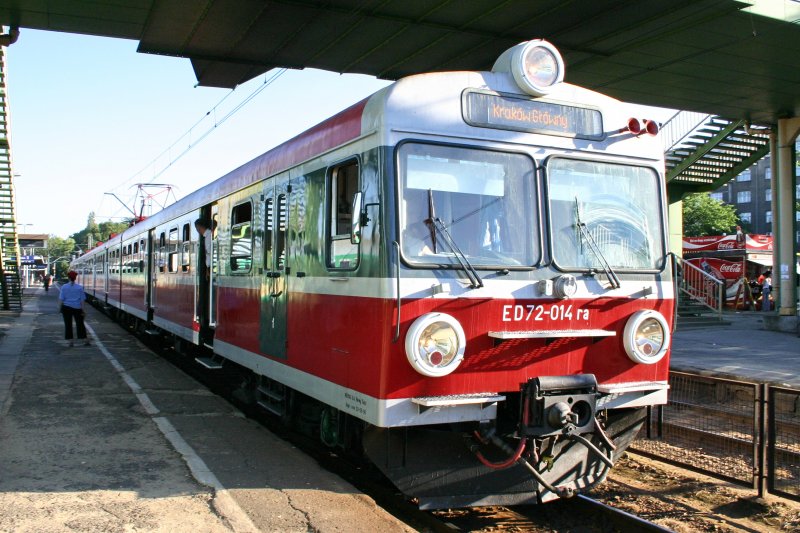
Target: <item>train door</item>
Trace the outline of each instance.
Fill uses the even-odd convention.
[[[209,326],[213,328],[217,326],[217,295],[219,268],[218,260],[219,252],[217,226],[218,228],[218,204],[212,204],[210,217],[211,225],[210,232],[211,230],[211,253],[210,284],[209,282],[210,289],[208,307]]]
[[[107,303],[108,299],[108,295],[110,268],[110,261],[111,257],[108,248],[102,252],[103,262],[103,297],[102,302]]]
[[[219,270],[218,251],[218,204],[211,204],[202,208],[200,219],[206,222],[211,226],[205,230],[210,237],[207,241],[206,236],[197,234],[197,272],[195,297],[196,301],[196,318],[200,328],[200,342],[209,346],[213,344],[214,332],[217,322],[217,291]]]
[[[268,181],[264,196],[265,227],[264,236],[264,274],[262,282],[260,347],[262,352],[274,357],[286,358],[286,340],[288,277],[290,270],[288,263],[288,246],[289,196],[291,189],[287,179]]]
[[[86,284],[89,292],[94,298],[95,294],[95,278],[96,274],[95,263],[95,259],[88,262],[88,268],[90,269],[86,274],[87,277],[90,277]]]
[[[148,311],[148,320],[152,320],[153,313],[157,304],[157,293],[158,263],[159,252],[158,247],[158,241],[155,229],[151,229],[148,233],[147,249],[148,253],[147,258],[146,291],[145,300],[146,298],[146,307]]]

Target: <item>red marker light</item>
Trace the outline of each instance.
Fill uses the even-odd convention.
[[[659,131],[659,124],[655,121],[647,119],[629,118],[626,127],[621,129],[620,133],[630,132],[632,135],[638,136],[646,133],[647,134],[653,136],[657,135]]]
[[[635,135],[640,135],[645,129],[645,123],[641,119],[635,118],[630,118],[627,123],[627,127],[619,131],[622,132],[629,132]]]

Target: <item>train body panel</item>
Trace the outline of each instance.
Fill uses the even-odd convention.
[[[600,467],[566,441],[581,433],[605,446],[597,415],[617,411],[619,421],[640,407],[666,402],[670,336],[675,310],[674,279],[666,248],[666,195],[662,149],[656,136],[643,134],[627,105],[584,88],[558,83],[542,98],[526,95],[509,71],[424,74],[403,79],[202,188],[74,261],[93,297],[162,330],[235,363],[261,377],[321,402],[326,408],[380,428],[419,426],[420,443],[452,423],[501,429],[516,417],[518,424],[507,437],[540,443],[556,440],[551,450],[593,466],[565,475],[575,487],[589,486],[604,475]],[[411,470],[383,465],[392,478],[409,480],[408,493],[426,494],[427,502],[466,501],[476,495],[450,501],[442,488],[420,489]],[[397,437],[377,431],[365,435],[372,457],[381,438],[393,446]],[[535,483],[540,501],[556,493],[544,477]],[[537,420],[536,409],[559,410],[554,419]],[[193,228],[197,218],[210,228],[210,241]],[[560,424],[568,434],[558,440],[549,424]],[[628,440],[633,427],[626,425],[618,436]],[[511,496],[506,501],[529,501],[529,496]]]

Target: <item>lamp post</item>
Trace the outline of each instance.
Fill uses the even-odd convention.
[[[30,269],[28,265],[23,265],[23,277],[24,279],[23,288],[30,288]],[[17,226],[19,227],[23,227],[23,232],[24,234],[26,230],[24,228],[30,226],[34,225],[31,223],[18,223]],[[29,254],[26,253],[25,249],[20,247],[19,251],[20,255],[24,256]],[[32,252],[30,255],[33,255]]]

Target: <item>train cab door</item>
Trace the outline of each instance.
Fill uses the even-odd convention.
[[[288,262],[288,233],[290,198],[291,188],[287,179],[268,181],[264,195],[264,238],[263,242],[264,258],[264,273],[262,280],[260,348],[263,353],[275,357],[286,358],[286,343],[288,284],[290,269]]]

